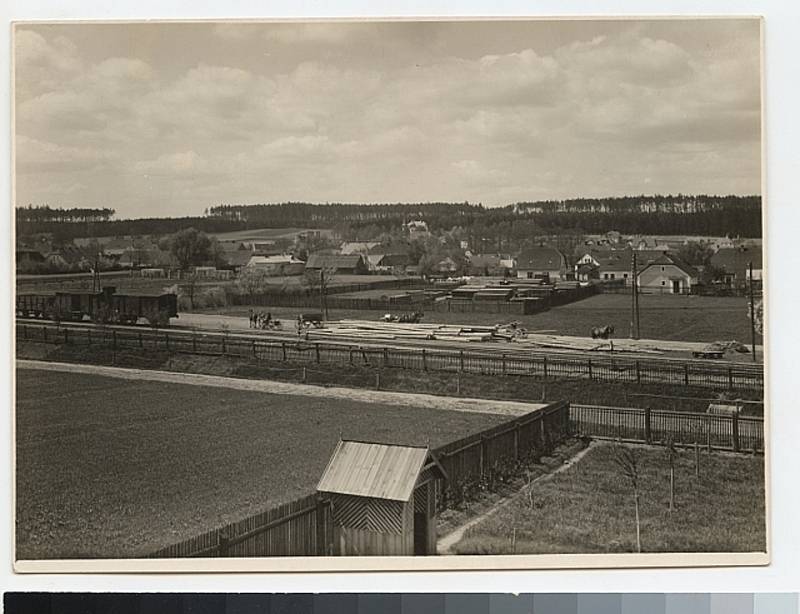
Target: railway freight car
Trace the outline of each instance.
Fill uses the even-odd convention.
[[[177,317],[177,296],[173,294],[117,294],[115,287],[106,287],[100,292],[58,292],[49,295],[35,294],[18,294],[16,300],[16,311],[18,316],[44,318],[60,321],[82,321],[86,319],[99,323],[135,324],[141,318],[146,319],[151,326],[168,326],[170,317]]]

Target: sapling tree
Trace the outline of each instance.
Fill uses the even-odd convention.
[[[673,437],[670,434],[665,441],[665,445],[668,463],[669,465],[669,513],[673,512],[675,508],[675,462],[677,455],[677,451]]]
[[[640,482],[640,460],[639,453],[635,449],[617,444],[614,451],[614,462],[628,481],[632,489],[634,502],[637,552],[642,553],[641,540],[640,519],[639,502],[640,496],[639,492]]]

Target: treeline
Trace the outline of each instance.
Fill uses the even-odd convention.
[[[17,223],[73,223],[106,222],[115,214],[115,210],[110,208],[52,208],[46,205],[36,207],[29,205],[25,207],[16,209]]]
[[[300,202],[246,205],[221,205],[208,208],[205,216],[176,218],[148,218],[129,220],[111,220],[113,209],[53,209],[46,207],[17,208],[17,233],[21,236],[50,231],[59,241],[90,236],[170,234],[189,227],[211,233],[260,228],[328,228],[336,230],[345,238],[370,239],[381,234],[398,232],[403,222],[423,219],[434,233],[457,227],[462,229],[473,245],[499,250],[539,235],[596,234],[616,230],[624,234],[728,235],[754,238],[762,236],[761,201],[760,196],[687,196],[678,194],[550,201],[522,202],[498,208],[486,208],[482,204],[460,203],[355,204],[351,203],[315,204]]]
[[[299,202],[290,203],[243,205],[219,205],[208,209],[209,216],[238,221],[244,221],[251,227],[330,227],[335,224],[350,223],[396,222],[405,220],[422,219],[427,221],[445,218],[459,217],[486,211],[481,204],[436,202],[428,203],[364,204],[348,203],[315,204]]]
[[[193,227],[208,233],[214,233],[248,229],[256,227],[244,223],[226,219],[205,217],[155,218],[145,218],[126,220],[114,220],[86,223],[76,223],[70,224],[51,221],[33,221],[21,220],[18,215],[16,222],[17,236],[21,237],[44,233],[51,234],[56,242],[67,242],[76,238],[91,237],[141,235],[163,235],[172,234],[183,229]]]

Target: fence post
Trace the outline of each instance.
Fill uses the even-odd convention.
[[[140,348],[143,348],[143,337],[141,332],[138,333],[139,344]]]
[[[645,440],[648,445],[652,442],[651,417],[651,407],[646,407],[645,410]]]
[[[592,364],[592,363],[591,359],[588,359],[588,375],[590,380],[593,379]]]
[[[479,467],[480,471],[479,474],[481,478],[483,477],[485,468],[485,448],[483,435],[480,435],[479,444],[479,450],[480,454],[479,461]]]
[[[684,382],[686,386],[689,386],[689,365],[688,363],[684,363]]]
[[[91,328],[87,328],[86,330],[87,332],[87,345],[91,346]]]
[[[518,422],[515,424],[514,435],[514,458],[517,462],[519,458],[519,436],[520,426]]]
[[[637,384],[641,384],[641,379],[640,364],[639,360],[636,360],[635,363]]]
[[[732,438],[733,452],[740,452],[739,427],[739,421],[738,414],[734,413],[732,416]]]
[[[112,330],[112,348],[115,352],[117,348],[117,339],[116,330]]]
[[[383,361],[384,367],[388,366],[388,350],[385,346],[383,349]]]
[[[423,370],[427,370],[426,350],[423,348],[421,351],[422,360]]]
[[[348,354],[349,362],[352,366],[353,363],[353,350],[352,346],[349,346],[348,350]]]
[[[319,363],[320,363],[320,345],[319,343],[315,343],[315,348],[316,362]]]
[[[728,367],[728,386],[731,391],[733,388],[733,380],[732,367]]]
[[[64,331],[64,343],[66,346],[69,342],[69,329],[65,328]]]
[[[502,363],[502,374],[505,375],[506,373],[507,368],[506,359],[506,355],[504,352],[501,357]]]
[[[193,331],[192,338],[192,349],[193,353],[197,354],[196,335]]]
[[[464,370],[464,351],[460,349],[459,354],[459,369],[462,373]]]
[[[317,555],[321,556],[325,556],[328,554],[327,549],[326,536],[325,515],[326,507],[323,501],[318,497],[317,501],[315,518],[316,522]]]
[[[257,351],[256,342],[254,338],[252,341],[252,348],[253,356],[257,358]]]
[[[287,360],[287,356],[286,345],[285,341],[282,341],[281,344],[282,354],[282,358],[284,362]]]
[[[547,356],[543,356],[543,376],[546,380],[548,376],[548,369]]]
[[[48,341],[47,326],[44,326],[43,329],[43,339],[46,344]]]
[[[229,549],[229,538],[226,532],[220,532],[218,535],[218,557],[227,557]]]

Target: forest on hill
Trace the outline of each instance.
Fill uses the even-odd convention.
[[[317,204],[300,202],[267,204],[226,204],[209,207],[203,216],[176,218],[146,218],[126,220],[113,220],[113,209],[30,207],[17,209],[16,227],[18,236],[51,232],[57,240],[70,240],[78,237],[152,234],[165,235],[189,227],[211,233],[260,228],[332,228],[345,238],[356,239],[369,238],[395,231],[402,224],[411,220],[424,220],[433,233],[460,226],[470,237],[499,245],[537,235],[594,234],[615,230],[627,234],[659,234],[729,236],[757,238],[762,236],[761,198],[757,196],[738,196],[682,195],[678,194],[524,202],[496,208],[485,207],[481,204],[436,202],[432,203],[362,204],[348,203]]]

